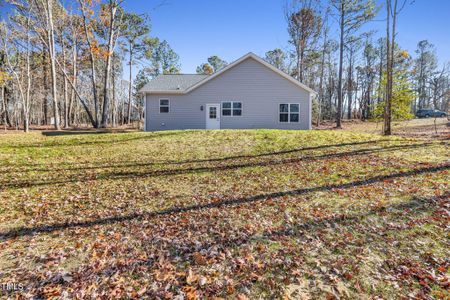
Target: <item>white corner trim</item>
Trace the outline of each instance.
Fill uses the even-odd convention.
[[[143,94],[144,102],[144,132],[148,131],[147,130],[147,110],[146,112],[147,97],[145,93]]]
[[[312,128],[312,121],[313,123],[312,116],[312,111],[313,101],[313,97],[317,97],[317,94],[311,94],[309,98],[309,120],[308,129],[311,130]]]

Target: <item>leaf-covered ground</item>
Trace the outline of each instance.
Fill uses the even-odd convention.
[[[403,137],[430,140],[446,140],[450,139],[450,122],[445,118],[424,118],[422,119],[413,119],[404,121],[394,120],[392,123],[392,130],[394,135]],[[383,121],[375,122],[370,122],[355,120],[343,120],[343,127],[347,130],[355,131],[374,134],[381,134],[383,127]],[[335,122],[331,121],[325,121],[316,129],[333,129],[335,126]]]
[[[450,166],[448,144],[444,141],[427,141],[340,131],[284,131],[268,130],[226,131],[178,131],[155,133],[80,134],[46,136],[39,133],[4,135],[0,137],[0,283],[16,282],[24,286],[24,291],[2,292],[1,297],[82,298],[249,298],[415,298],[450,298],[449,274]]]

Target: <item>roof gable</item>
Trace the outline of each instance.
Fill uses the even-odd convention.
[[[248,53],[248,54],[235,61],[226,67],[217,72],[212,75],[207,77],[201,81],[194,85],[189,88],[185,93],[188,93],[209,81],[219,76],[228,70],[250,58],[261,64],[289,81],[302,88],[310,93],[317,94],[314,90],[303,84],[284,72],[273,66],[258,56],[253,53]]]
[[[235,61],[224,68],[215,73],[211,75],[196,75],[199,76],[203,76],[202,78],[198,77],[196,78],[200,80],[193,83],[184,90],[180,89],[164,90],[153,90],[149,91],[145,89],[147,85],[139,92],[150,93],[166,93],[185,94],[189,93],[213,79],[220,76],[227,71],[232,68],[238,65],[244,61],[248,59],[252,59],[261,64],[270,70],[276,73],[288,81],[312,94],[317,94],[316,92],[307,86],[280,70],[270,64],[258,56],[253,53],[248,53],[248,54]],[[159,75],[155,80],[159,78]],[[168,75],[162,75],[165,76],[170,76]],[[191,76],[195,76],[194,74]]]

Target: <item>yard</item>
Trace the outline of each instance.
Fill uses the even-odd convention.
[[[101,134],[74,132],[0,135],[0,283],[19,283],[25,290],[3,292],[2,296],[81,298],[195,298],[339,298],[450,298],[449,274],[450,166],[448,140],[425,140],[408,137],[385,137],[374,134],[331,130],[305,131],[252,130],[244,131],[223,130],[219,131],[177,131],[154,133],[113,133]]]

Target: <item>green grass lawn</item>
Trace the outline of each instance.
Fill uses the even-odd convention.
[[[221,131],[176,131],[156,133],[78,134],[46,136],[39,133],[0,135],[0,283],[15,282],[23,285],[26,291],[12,292],[8,296],[86,298],[173,298],[177,296],[188,298],[326,298],[450,298],[449,278],[449,198],[450,168],[448,143],[440,141],[426,141],[342,131],[225,130]]]

